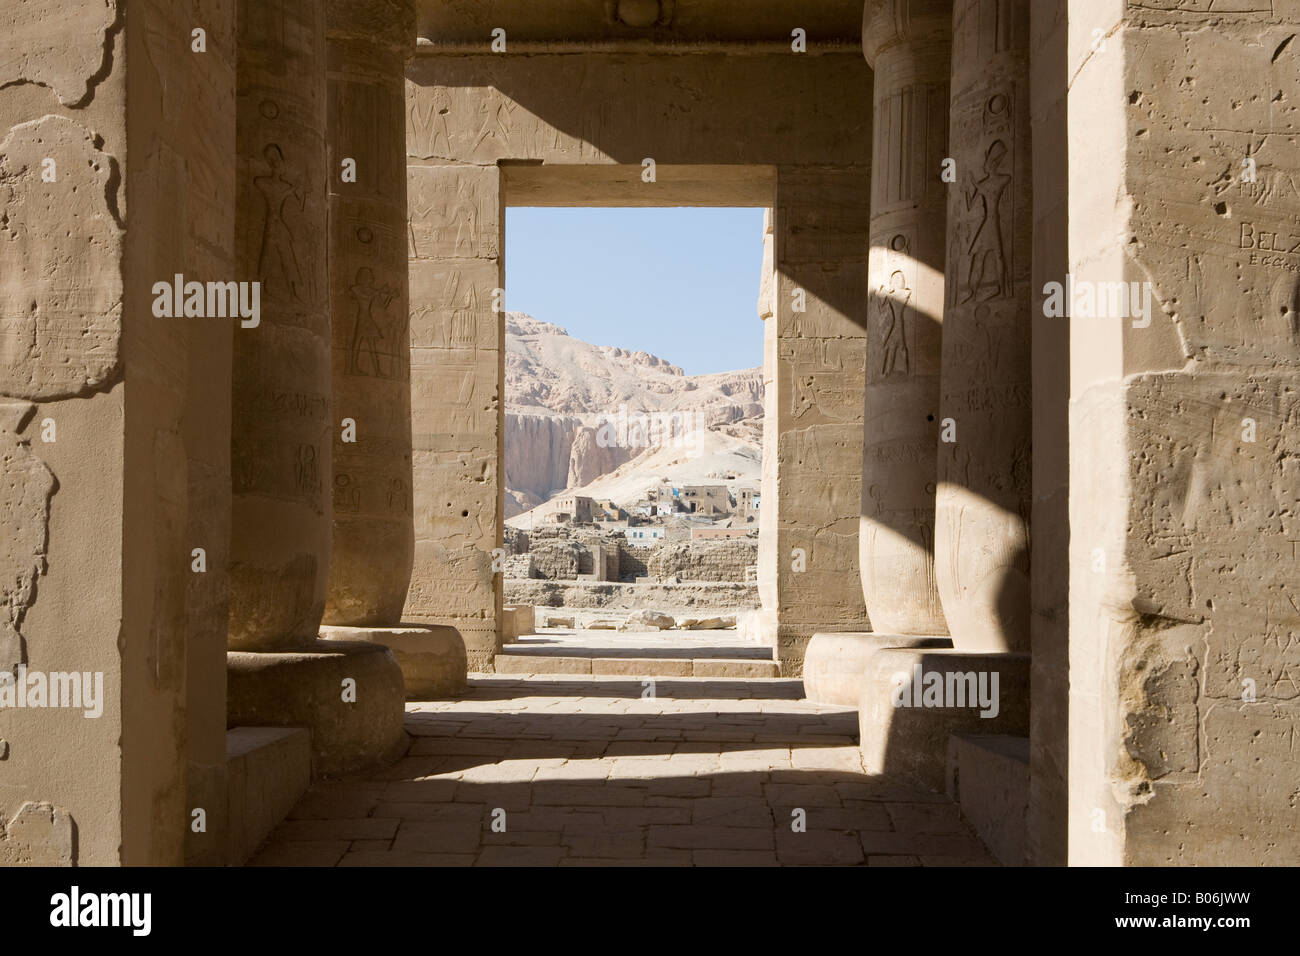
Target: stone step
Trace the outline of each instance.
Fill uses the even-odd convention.
[[[961,732],[949,736],[946,789],[984,843],[1001,863],[1008,866],[1025,866],[1026,821],[1030,781],[1030,750],[1028,737],[1005,735],[984,735]]]
[[[758,678],[775,678],[780,676],[777,662],[770,660],[753,660],[710,658],[614,657],[588,657],[529,654],[513,650],[509,653],[498,653],[495,658],[495,672],[499,674],[528,675],[600,675],[654,677],[699,677],[737,679]]]

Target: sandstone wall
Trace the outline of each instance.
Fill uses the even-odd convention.
[[[492,309],[502,287],[500,173],[496,165],[425,163],[411,138],[415,123],[408,84],[408,170],[412,419],[416,554],[404,620],[456,626],[465,640],[471,670],[490,669],[490,660],[501,645],[499,622],[501,590],[492,552],[502,543],[504,313]],[[445,130],[452,124],[438,102],[424,122]]]
[[[1170,2],[1124,5],[1072,0],[1069,10],[1070,265],[1074,283],[1150,282],[1150,318],[1072,316],[1071,337],[1069,858],[1072,864],[1144,865],[1296,864],[1294,741],[1300,713],[1296,680],[1300,634],[1293,542],[1300,538],[1295,489],[1300,488],[1300,255],[1296,255],[1300,170],[1300,81],[1294,5],[1241,4],[1209,12]]]
[[[417,512],[420,555],[408,610],[430,619],[475,618],[485,634],[494,626],[499,595],[488,556],[473,553],[499,537],[500,457],[490,458],[502,435],[499,366],[487,358],[502,342],[487,313],[499,281],[500,176],[515,163],[623,165],[642,205],[655,204],[639,184],[643,159],[653,158],[667,183],[673,165],[731,165],[742,178],[757,164],[775,168],[774,262],[780,277],[769,358],[775,365],[767,401],[776,403],[776,496],[770,557],[779,583],[769,639],[792,674],[801,666],[804,644],[815,629],[859,629],[866,623],[860,588],[855,585],[861,465],[866,263],[871,145],[871,73],[858,55],[648,56],[485,55],[423,56],[408,67],[407,142],[411,176],[413,346],[425,361],[412,363],[418,436],[435,422],[447,449],[422,464],[417,450],[417,494],[430,509],[445,509],[444,529]],[[478,359],[432,348],[416,331],[472,294]],[[463,392],[476,418],[439,402]]]
[[[7,238],[0,253],[0,341],[0,458],[0,604],[0,666],[103,675],[102,716],[90,720],[74,707],[1,711],[0,863],[180,864],[184,857],[189,779],[197,792],[215,793],[218,737],[224,701],[224,674],[207,671],[224,651],[221,617],[225,600],[223,482],[229,438],[221,408],[181,423],[187,409],[229,405],[229,329],[197,329],[193,320],[154,318],[152,286],[179,273],[229,267],[232,241],[228,206],[234,161],[230,62],[233,7],[220,2],[132,2],[129,24],[122,1],[38,2],[0,9],[0,195]],[[215,59],[200,61],[189,49],[193,24],[206,23]],[[191,572],[191,548],[208,546],[206,577]],[[211,507],[210,524],[196,513]],[[197,704],[187,716],[187,693]]]

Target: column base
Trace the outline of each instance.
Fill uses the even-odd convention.
[[[320,641],[302,650],[263,652],[231,651],[227,653],[228,687],[227,726],[302,727],[311,732],[313,775],[339,776],[395,760],[403,754],[409,742],[404,729],[404,686],[400,666],[387,648],[375,644]]]
[[[865,669],[873,656],[881,649],[897,647],[908,648],[951,648],[951,638],[854,631],[814,634],[805,651],[803,666],[804,698],[811,701],[857,708],[862,694]]]
[[[985,735],[1028,736],[1030,669],[1029,653],[974,653],[951,649],[885,648],[873,654],[863,680],[859,711],[860,744],[864,768],[870,774],[903,774],[936,791],[944,791],[949,735],[956,731]]]
[[[392,651],[404,679],[406,700],[444,699],[462,694],[467,686],[467,656],[464,642],[459,632],[453,627],[442,625],[399,625],[391,627],[355,627],[324,625],[320,630],[321,640],[331,642],[361,642],[386,647]]]

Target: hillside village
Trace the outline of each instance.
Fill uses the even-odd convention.
[[[517,599],[521,581],[605,582],[627,584],[727,583],[754,586],[760,510],[761,377],[756,371],[690,376],[655,355],[587,344],[571,337],[561,328],[519,313],[508,315],[507,437],[507,506],[516,506],[507,521],[505,577]],[[670,413],[691,424],[687,434],[676,432],[646,441],[609,441],[605,435],[628,435],[629,407],[633,420]],[[622,426],[616,430],[607,426],[617,416]]]

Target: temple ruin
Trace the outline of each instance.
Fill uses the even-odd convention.
[[[1298,865],[1294,755],[1300,692],[1300,10],[1297,0],[767,0],[743,4],[711,0],[32,0],[0,10],[0,622],[0,865],[515,863],[1001,863],[1009,865]],[[554,652],[587,668],[541,680],[506,647],[544,623],[531,607],[506,603],[503,493],[505,217],[517,206],[744,206],[766,209],[758,309],[764,337],[764,441],[755,565],[758,600],[737,650],[706,629],[669,632],[656,655],[619,656],[616,637]],[[657,815],[578,812],[613,790],[628,809],[652,792],[680,800]],[[488,818],[499,808],[531,838],[502,840]]]

